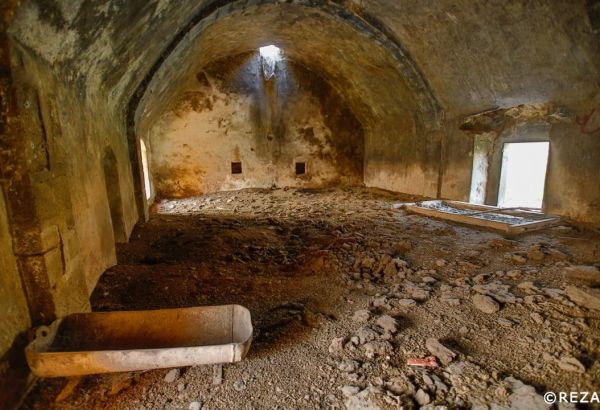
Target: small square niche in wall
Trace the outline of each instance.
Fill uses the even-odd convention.
[[[234,174],[242,174],[242,163],[240,162],[231,162],[231,173]]]
[[[295,165],[295,171],[296,175],[302,175],[306,174],[306,163],[304,162],[296,162]]]

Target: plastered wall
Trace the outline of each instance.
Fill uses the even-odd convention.
[[[335,184],[360,184],[363,177],[364,136],[361,124],[333,89],[321,78],[311,71],[281,56],[276,65],[275,74],[268,81],[263,73],[259,52],[254,51],[212,63],[196,73],[169,108],[151,128],[149,133],[151,169],[153,184],[159,197],[181,197],[216,191],[254,187],[290,186],[319,187]],[[242,174],[232,174],[231,162],[242,162]],[[306,173],[298,176],[294,165],[298,162],[305,163]]]

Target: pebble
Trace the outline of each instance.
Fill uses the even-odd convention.
[[[431,401],[429,394],[422,389],[419,389],[415,395],[414,397],[418,404],[422,406],[424,406],[430,403]]]
[[[498,302],[497,302],[489,296],[480,294],[475,294],[472,299],[474,306],[482,312],[490,314],[498,312],[500,310],[500,306]]]
[[[190,403],[188,409],[191,410],[201,410],[202,407],[202,403],[198,401],[194,401]]]
[[[350,373],[355,371],[356,370],[360,367],[360,363],[358,361],[352,360],[347,360],[340,362],[338,365],[338,369],[344,372]]]
[[[363,327],[357,331],[356,335],[358,338],[361,345],[374,340],[378,338],[379,334],[372,329],[368,327]]]
[[[481,274],[479,274],[474,277],[473,278],[473,282],[477,284],[482,284],[489,280],[490,276],[489,274],[483,273]]]
[[[569,356],[565,356],[558,361],[558,365],[560,369],[571,372],[581,373],[585,373],[586,370],[584,365],[577,359],[573,357]]]
[[[382,328],[383,330],[392,334],[396,333],[398,330],[398,323],[396,319],[388,315],[382,315],[376,320],[376,324]]]
[[[600,290],[591,288],[581,288],[573,286],[567,286],[565,290],[567,296],[575,303],[580,306],[595,310],[600,310]]]
[[[590,286],[595,286],[600,285],[600,271],[597,267],[593,266],[583,265],[577,265],[565,268],[566,275],[569,279],[582,282]]]
[[[368,322],[371,317],[371,312],[368,310],[359,310],[353,313],[352,320],[360,323],[364,323]]]
[[[543,324],[544,322],[544,318],[538,313],[534,312],[530,314],[530,316],[534,322],[538,324]]]
[[[384,307],[386,306],[388,301],[387,297],[383,296],[382,297],[376,298],[373,300],[372,305],[375,307]]]
[[[451,306],[459,306],[460,304],[460,299],[456,298],[441,298],[441,301]]]
[[[527,261],[527,260],[524,256],[517,254],[512,254],[511,257],[511,259],[513,263],[521,265],[526,263]]]
[[[341,353],[344,349],[344,344],[346,339],[343,337],[339,337],[341,338],[334,338],[328,348],[328,351],[332,354],[337,354]]]
[[[399,299],[397,303],[401,306],[404,307],[409,307],[416,306],[417,304],[417,303],[414,299],[402,298],[404,299]]]
[[[456,353],[446,347],[435,338],[428,338],[426,341],[426,347],[430,353],[438,358],[442,363],[447,365],[456,357]]]
[[[357,394],[360,390],[360,388],[356,386],[346,385],[341,388],[341,390],[343,395],[347,397]]]
[[[164,378],[164,381],[168,383],[172,383],[179,377],[180,371],[179,369],[172,369],[168,371]]]
[[[239,392],[244,391],[246,388],[247,387],[245,382],[242,380],[238,380],[234,382],[233,385],[234,390],[238,391]]]

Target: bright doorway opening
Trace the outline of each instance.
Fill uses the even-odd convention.
[[[542,208],[549,150],[549,142],[521,142],[517,143],[504,143],[503,150],[498,200],[498,206],[503,208],[512,207]]]
[[[141,150],[142,164],[143,175],[145,192],[146,199],[148,200],[152,197],[151,187],[149,167],[146,146],[143,140],[140,139]]]

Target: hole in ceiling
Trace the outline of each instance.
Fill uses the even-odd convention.
[[[266,81],[270,80],[275,74],[277,62],[281,60],[282,52],[281,54],[281,49],[274,45],[267,45],[269,46],[260,47],[259,52],[261,59],[260,59],[263,75]]]

